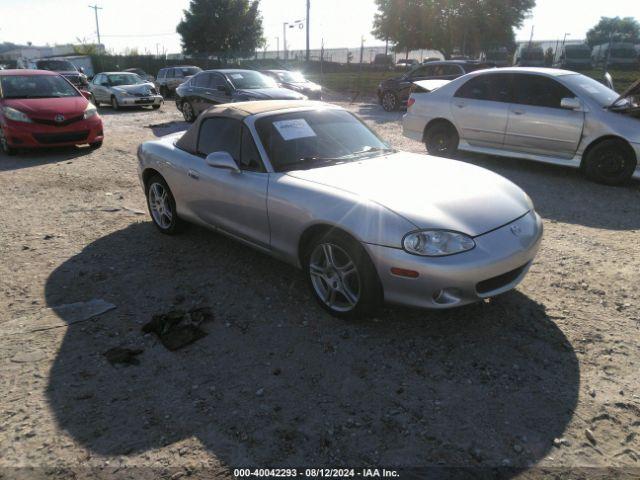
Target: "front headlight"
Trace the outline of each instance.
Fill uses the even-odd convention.
[[[16,109],[9,107],[3,107],[3,112],[6,118],[13,121],[27,123],[32,123],[32,120],[24,113]]]
[[[464,234],[457,232],[441,230],[425,230],[407,234],[403,240],[403,248],[409,253],[422,256],[443,256],[455,254],[470,250],[475,247],[475,243],[472,238]]]
[[[97,114],[97,109],[93,104],[89,103],[88,104],[84,112],[84,119],[87,119],[92,117]]]

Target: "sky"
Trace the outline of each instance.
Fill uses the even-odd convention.
[[[189,0],[0,0],[0,41],[23,43],[30,41],[35,45],[74,43],[79,39],[91,42],[96,40],[94,11],[88,5],[96,3],[103,9],[98,11],[102,41],[109,51],[120,52],[132,47],[141,52],[176,53],[180,51],[180,38],[174,31],[182,16],[182,10],[188,7]],[[537,6],[516,35],[518,40],[528,40],[534,25],[534,40],[551,40],[563,37],[566,32],[573,39],[584,38],[587,31],[603,16],[640,16],[636,0],[537,0]],[[311,0],[311,48],[319,48],[323,39],[325,48],[357,47],[364,36],[365,45],[378,45],[382,43],[371,36],[370,31],[376,8],[373,0]],[[264,30],[269,50],[275,50],[279,41],[282,49],[282,23],[304,19],[306,0],[261,0]],[[288,28],[287,41],[290,49],[302,49],[306,46],[304,29]]]

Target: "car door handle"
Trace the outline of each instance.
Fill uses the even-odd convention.
[[[525,113],[524,111],[520,110],[512,110],[512,113],[516,115],[524,115]]]
[[[187,173],[188,176],[193,179],[198,180],[199,178],[199,173],[196,171],[189,169]]]
[[[456,107],[459,107],[457,108],[462,109],[466,107],[466,105],[462,103],[458,103],[457,105],[456,103]]]

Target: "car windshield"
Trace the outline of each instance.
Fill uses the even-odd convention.
[[[616,48],[612,48],[611,51],[611,55],[612,57],[621,58],[636,58],[637,55],[635,49],[622,47],[622,48],[618,47]]]
[[[56,71],[76,71],[76,69],[72,63],[68,61],[60,60],[42,60],[36,62],[37,69],[43,70]]]
[[[8,99],[47,98],[71,97],[80,95],[78,91],[66,80],[60,76],[56,75],[14,75],[0,77],[0,81],[2,89],[3,98]]]
[[[588,49],[566,49],[566,54],[567,58],[582,59],[586,59],[590,58],[592,52]]]
[[[298,83],[302,83],[307,81],[303,75],[299,72],[291,72],[288,71],[284,72],[278,72],[279,79],[285,82]]]
[[[564,75],[560,77],[568,88],[575,93],[587,96],[603,107],[609,107],[619,96],[619,94],[597,81],[584,75],[578,74],[572,74],[570,75]]]
[[[108,79],[111,86],[116,86],[133,85],[146,83],[146,81],[136,74],[132,73],[124,73],[120,74],[109,74]]]
[[[267,76],[255,71],[239,71],[237,72],[231,72],[226,74],[227,78],[236,89],[249,89],[272,88],[277,86],[276,81]]]
[[[284,171],[315,168],[332,164],[370,158],[394,151],[352,114],[343,110],[321,109],[317,110],[287,113],[269,116],[259,119],[256,123],[256,129],[273,167],[277,171]]]
[[[176,67],[176,70],[179,70],[184,77],[191,76],[192,76],[202,71],[199,67]]]

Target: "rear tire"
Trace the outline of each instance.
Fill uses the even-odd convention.
[[[184,226],[184,222],[178,217],[175,200],[169,187],[163,177],[159,175],[154,175],[146,182],[146,192],[147,204],[152,221],[161,233],[170,235],[178,233]]]
[[[382,106],[385,111],[389,112],[396,111],[399,107],[399,101],[397,96],[394,92],[390,91],[385,91],[382,96],[381,101]]]
[[[425,134],[425,144],[427,152],[432,155],[448,158],[451,158],[455,156],[458,150],[459,138],[457,131],[451,124],[443,122],[439,122],[434,125],[429,127]]]
[[[635,155],[631,147],[622,140],[614,139],[610,139],[601,142],[589,150],[589,151],[583,162],[583,168],[586,175],[590,180],[607,185],[615,186],[623,184],[631,178],[636,168],[637,162]]]
[[[302,261],[306,280],[313,296],[321,307],[337,318],[354,319],[370,316],[375,313],[383,303],[383,291],[375,267],[363,247],[355,240],[343,232],[333,231],[318,236],[310,242],[303,255]]]

